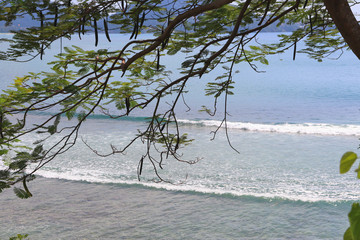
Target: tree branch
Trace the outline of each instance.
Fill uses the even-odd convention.
[[[324,3],[327,9],[337,28],[348,45],[355,55],[360,59],[360,26],[353,13],[351,9],[347,0],[324,0]]]

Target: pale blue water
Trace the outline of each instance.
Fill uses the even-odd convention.
[[[202,104],[211,106],[211,98],[203,96],[204,81],[212,78],[193,79],[187,87],[190,91],[186,98],[193,111],[187,112],[184,106],[178,107],[182,130],[196,141],[182,152],[187,159],[202,158],[197,164],[191,166],[167,160],[162,176],[175,182],[186,180],[184,184],[156,184],[150,181],[154,175],[149,163],[145,163],[142,182],[138,182],[136,173],[138,161],[146,148],[138,142],[123,156],[119,155],[103,159],[95,155],[80,142],[69,152],[54,161],[38,173],[42,178],[32,183],[31,188],[35,196],[28,200],[17,200],[11,190],[0,194],[1,217],[0,237],[5,239],[14,233],[27,232],[34,239],[294,239],[340,239],[347,226],[347,216],[351,203],[360,199],[360,181],[355,179],[355,174],[340,175],[338,171],[339,159],[345,151],[358,149],[360,130],[360,91],[358,67],[360,62],[350,53],[346,53],[337,61],[329,60],[319,63],[299,54],[294,62],[291,53],[271,57],[269,66],[259,66],[259,70],[266,70],[266,73],[255,73],[245,64],[239,66],[240,73],[236,77],[235,95],[229,99],[230,133],[232,144],[240,151],[239,155],[228,146],[222,130],[213,142],[209,133],[217,127],[218,121],[213,121],[205,114],[197,112]],[[87,121],[81,133],[82,138],[99,151],[106,152],[110,150],[110,145],[123,146],[129,141],[138,128],[146,127],[143,117],[149,113],[145,112],[123,120],[110,120],[97,115]],[[23,64],[1,63],[1,88],[7,87],[10,78],[31,71],[40,71],[46,68],[45,61],[52,59],[48,53],[44,62],[37,61]],[[82,42],[75,39],[71,44],[80,44],[84,48],[93,48],[92,35]],[[260,41],[270,41],[276,39],[276,33],[261,34]],[[176,68],[178,61],[168,59],[169,67]],[[113,35],[114,42],[119,43],[123,36]],[[32,143],[36,136],[28,136],[23,140]],[[33,116],[32,121],[36,122],[44,116]],[[212,120],[220,120],[220,115]]]

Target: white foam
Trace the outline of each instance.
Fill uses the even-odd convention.
[[[260,132],[288,133],[293,134],[303,134],[326,135],[332,135],[355,136],[360,136],[360,125],[341,124],[337,125],[336,124],[316,123],[312,123],[292,124],[288,123],[278,124],[263,124],[259,123],[239,122],[227,122],[227,127],[231,129],[237,129],[245,131]],[[206,126],[211,127],[218,127],[221,123],[221,121],[213,120],[178,120],[178,122],[185,124],[190,124]]]
[[[355,195],[343,194],[336,196],[320,194],[315,194],[311,193],[298,195],[282,192],[260,193],[249,191],[245,189],[230,190],[213,188],[203,186],[199,186],[185,183],[183,184],[156,183],[151,181],[139,181],[135,179],[119,179],[109,178],[88,174],[83,174],[79,175],[68,172],[55,172],[43,170],[37,171],[37,175],[47,178],[61,179],[75,181],[83,181],[93,183],[104,183],[138,185],[171,191],[192,192],[207,194],[242,196],[249,196],[268,199],[268,200],[279,199],[307,202],[317,202],[321,201],[328,202],[351,201],[358,200],[358,196]]]

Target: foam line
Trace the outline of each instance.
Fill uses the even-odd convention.
[[[253,123],[245,122],[228,122],[227,124],[228,128],[232,129],[236,129],[244,131],[261,132],[285,133],[296,134],[302,134],[325,135],[331,135],[354,136],[360,136],[360,125],[341,124],[341,125],[321,123],[313,123],[291,124],[290,123],[272,124]],[[220,125],[221,121],[211,120],[179,120],[179,123],[186,124],[203,126],[210,127],[216,127]]]

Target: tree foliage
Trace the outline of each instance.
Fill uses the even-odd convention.
[[[224,98],[222,122],[219,127],[227,125],[227,97],[232,94],[236,64],[245,62],[257,72],[257,64],[268,64],[267,56],[293,49],[293,59],[299,53],[305,53],[318,61],[348,47],[339,33],[322,0],[285,0],[281,1],[267,0],[256,1],[210,0],[134,0],[51,1],[5,0],[0,3],[0,20],[9,24],[25,15],[30,15],[39,25],[15,32],[11,39],[0,39],[9,44],[9,48],[0,52],[0,59],[8,61],[29,61],[35,58],[42,58],[54,42],[63,38],[82,38],[85,33],[93,32],[95,46],[100,45],[99,34],[104,34],[109,42],[113,33],[128,34],[129,39],[121,48],[110,51],[106,49],[84,50],[80,46],[65,47],[50,64],[51,71],[29,74],[15,79],[11,87],[3,92],[0,98],[0,153],[7,168],[0,171],[0,191],[22,181],[24,190],[16,188],[16,195],[25,198],[32,196],[25,184],[34,178],[34,173],[52,160],[72,147],[78,140],[79,130],[86,119],[94,113],[101,113],[112,118],[119,118],[133,114],[134,110],[152,109],[147,128],[138,132],[128,144],[121,148],[112,146],[110,153],[99,153],[89,146],[97,155],[104,156],[122,153],[137,140],[145,143],[144,153],[139,157],[138,170],[139,178],[144,164],[151,164],[159,181],[166,181],[159,172],[167,158],[192,164],[198,159],[183,159],[178,150],[191,142],[178,126],[175,109],[178,104],[187,104],[183,97],[187,82],[202,77],[217,68],[224,68],[224,74],[207,83],[206,95],[214,97],[213,107],[204,106],[203,110],[212,115],[217,114],[219,98]],[[280,35],[279,41],[270,45],[257,42],[258,34],[274,24],[280,25],[289,24],[298,27],[293,33]],[[181,65],[181,75],[174,79],[162,61],[164,55],[175,55],[181,52],[187,54]],[[34,133],[43,136],[32,146],[22,146],[20,140],[22,136]],[[44,120],[37,124],[28,124],[31,113],[50,112]],[[44,141],[58,135],[57,141],[48,148],[44,148]],[[299,41],[304,41],[306,45],[303,49],[296,48]],[[73,120],[70,125],[61,125],[66,119]],[[112,77],[117,71],[121,77]],[[111,111],[113,105],[118,111]],[[144,32],[148,38],[142,38]],[[31,171],[26,171],[31,164]]]
[[[360,204],[358,203],[353,203],[352,206],[350,213],[348,215],[350,226],[346,231],[344,235],[344,240],[359,240],[360,238]],[[357,154],[353,152],[347,152],[345,153],[344,153],[340,161],[340,173],[343,174],[348,172],[358,158]],[[357,178],[360,179],[360,164],[359,167],[354,171],[357,172]]]
[[[239,0],[93,0],[89,1],[53,0],[3,0],[0,4],[0,20],[9,25],[15,20],[27,15],[37,22],[36,26],[14,32],[13,38],[0,40],[9,44],[9,48],[0,52],[0,61],[29,61],[35,58],[41,59],[55,41],[64,38],[82,38],[85,33],[90,32],[94,35],[94,46],[100,46],[99,35],[104,34],[109,42],[113,33],[128,34],[129,40],[118,49],[112,50],[101,49],[87,51],[77,46],[67,47],[50,64],[52,70],[17,77],[9,88],[0,95],[0,155],[5,166],[0,172],[0,192],[21,181],[23,188],[13,188],[19,198],[32,197],[26,183],[34,179],[34,173],[59,155],[70,149],[78,140],[79,130],[86,119],[94,113],[101,113],[112,118],[119,118],[130,115],[137,110],[150,109],[152,113],[145,129],[139,131],[130,142],[121,148],[111,145],[112,152],[100,153],[88,145],[98,156],[108,156],[125,152],[134,142],[139,141],[145,144],[143,155],[139,156],[138,169],[139,180],[144,164],[151,164],[159,181],[164,181],[159,170],[163,168],[164,161],[169,158],[192,164],[198,159],[183,159],[179,149],[192,141],[178,126],[175,107],[180,104],[186,104],[183,94],[189,81],[200,78],[217,68],[223,68],[225,73],[207,82],[206,95],[213,97],[214,103],[212,107],[204,106],[203,110],[213,117],[217,112],[219,99],[224,98],[222,121],[220,127],[227,127],[227,99],[233,92],[237,64],[244,62],[257,71],[257,64],[268,64],[267,56],[292,49],[294,61],[297,53],[304,53],[318,61],[350,47],[360,59],[360,28],[353,16],[347,0]],[[291,33],[280,35],[278,42],[267,44],[256,42],[259,33],[274,25],[280,26],[285,24],[298,28]],[[182,60],[180,75],[174,78],[163,63],[164,55],[175,55],[182,52],[187,54],[187,58]],[[344,239],[360,239],[359,228],[359,204],[354,204],[349,215],[350,227],[344,234]],[[347,172],[358,157],[355,153],[348,152],[341,158],[340,173]],[[41,136],[32,146],[24,146],[19,139],[26,134],[37,134]],[[48,113],[40,123],[34,124],[29,123],[30,116],[44,111]],[[50,147],[44,147],[44,143],[55,136],[57,140]],[[299,41],[306,42],[303,50],[296,47]],[[358,3],[349,1],[352,6]],[[116,72],[120,77],[113,78]],[[146,33],[148,38],[141,37]],[[74,120],[66,124],[66,120]]]
[[[9,240],[24,240],[29,239],[28,236],[28,234],[16,234],[18,235],[9,238]]]

